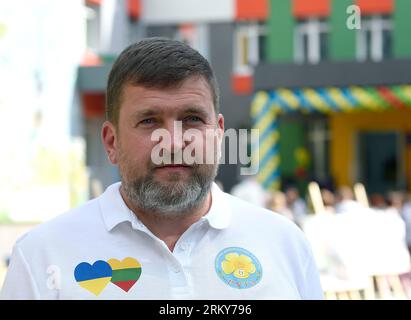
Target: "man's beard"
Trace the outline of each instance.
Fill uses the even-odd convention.
[[[189,178],[185,179],[178,174],[171,174],[166,181],[158,181],[154,176],[155,168],[150,166],[148,174],[144,177],[133,179],[125,179],[122,175],[122,188],[129,201],[139,209],[154,214],[159,217],[172,217],[176,216],[189,215],[193,209],[201,205],[206,198],[211,188],[213,181],[217,174],[219,164],[205,165],[195,165],[190,168],[191,172]]]

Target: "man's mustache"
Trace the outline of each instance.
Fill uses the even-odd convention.
[[[184,161],[183,152],[181,151],[171,153],[164,150],[163,151],[163,155],[162,153],[163,160],[160,164],[156,164],[151,161],[150,162],[150,167],[151,169],[160,168],[168,166],[182,166],[186,167],[195,168],[199,167],[199,163],[187,163]],[[166,159],[169,161],[164,161],[164,159]]]

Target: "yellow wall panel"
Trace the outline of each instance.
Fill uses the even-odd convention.
[[[335,179],[337,186],[347,185],[352,186],[355,181],[356,141],[356,134],[360,131],[397,131],[406,134],[411,134],[411,109],[409,110],[389,110],[381,112],[376,112],[362,111],[350,113],[336,113],[330,115],[330,126],[332,143],[330,153],[331,167],[331,171]],[[410,189],[411,183],[411,147],[409,144],[404,153],[408,186]]]

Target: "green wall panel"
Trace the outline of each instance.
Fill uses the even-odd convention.
[[[346,23],[349,16],[350,15],[346,13],[347,7],[353,4],[353,0],[331,0],[331,13],[329,23],[330,27],[329,42],[330,46],[329,50],[330,54],[330,60],[354,60],[356,56],[356,45],[355,47],[356,39],[356,29],[349,30]]]
[[[266,56],[268,62],[293,62],[293,43],[294,21],[292,14],[291,0],[270,0],[270,15],[267,24],[268,32],[266,44]]]
[[[281,170],[281,174],[285,176],[293,176],[298,165],[297,160],[295,156],[295,150],[300,147],[304,147],[304,127],[302,123],[293,121],[293,122],[288,121],[280,121],[279,125],[280,141],[280,148]]]
[[[394,26],[393,34],[394,40],[393,46],[394,57],[399,58],[411,58],[411,0],[396,0],[395,3],[394,14],[393,18]]]

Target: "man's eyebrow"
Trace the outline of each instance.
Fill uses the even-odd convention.
[[[182,110],[183,113],[196,114],[200,115],[204,117],[208,117],[210,116],[210,112],[208,112],[203,108],[195,106],[191,106]]]
[[[158,110],[154,109],[145,109],[143,110],[137,111],[132,115],[136,118],[138,118],[154,116],[160,113]]]
[[[189,107],[181,108],[182,109],[178,111],[178,113],[183,114],[194,114],[202,116],[206,118],[210,118],[210,112],[204,110],[204,108],[197,106],[187,106]],[[155,116],[160,114],[164,112],[163,110],[160,110],[156,108],[151,108],[149,109],[145,109],[134,112],[133,115],[134,118],[141,118]]]

